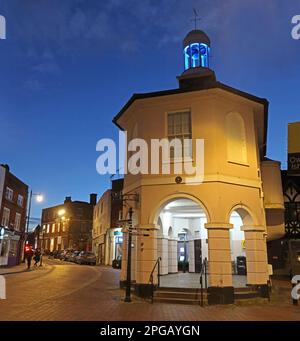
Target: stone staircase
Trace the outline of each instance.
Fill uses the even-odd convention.
[[[259,292],[256,287],[244,287],[242,288],[235,288],[234,291],[234,297],[235,301],[245,300],[250,299],[260,298],[261,297]]]
[[[159,287],[154,293],[153,302],[166,303],[182,304],[195,305],[201,305],[201,290],[193,288]],[[203,295],[203,301],[206,306],[207,303],[207,292],[204,288]]]
[[[197,305],[201,305],[201,289],[191,288],[165,287],[159,287],[154,293],[153,299],[153,303],[169,303],[178,304]],[[235,302],[239,302],[244,301],[250,299],[255,299],[260,297],[259,291],[253,287],[247,287],[243,288],[235,288],[234,293],[234,298]],[[208,305],[207,291],[205,288],[203,291],[203,304]]]

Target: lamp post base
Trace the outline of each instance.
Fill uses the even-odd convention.
[[[124,302],[128,303],[132,302],[131,298],[129,297],[125,297]]]

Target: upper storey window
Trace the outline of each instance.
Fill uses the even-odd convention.
[[[187,157],[192,157],[192,152],[190,144],[184,144],[184,139],[192,139],[191,122],[191,114],[188,110],[187,112],[168,113],[168,140],[179,139],[181,140],[181,146],[182,150],[178,151],[175,151],[174,148],[171,148],[171,158],[174,158],[174,155],[181,155]]]
[[[227,147],[227,155],[228,161],[243,164],[247,164],[247,147],[246,134],[244,120],[240,114],[236,112],[232,112],[226,115],[226,125]]]

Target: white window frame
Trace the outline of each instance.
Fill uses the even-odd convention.
[[[24,197],[20,194],[18,194],[17,202],[18,206],[23,207]]]
[[[21,223],[21,214],[17,212],[16,211],[15,219],[14,228],[15,230],[20,231]]]
[[[192,154],[192,146],[190,146],[190,149],[187,154],[185,154],[184,145],[184,139],[188,139],[192,140],[192,116],[191,109],[184,109],[182,110],[174,111],[166,113],[166,135],[169,141],[173,140],[174,139],[180,139],[182,142],[182,149],[181,154],[182,158],[184,157],[187,159],[192,159],[193,155]],[[173,132],[170,132],[170,130],[169,121],[170,117],[178,115],[186,115],[188,114],[189,116],[189,126],[188,131],[183,131],[183,127],[181,125],[181,130],[180,132],[176,132],[174,131],[175,125],[173,128]],[[173,148],[172,147],[170,156],[171,160],[172,160],[176,161],[175,152]],[[173,155],[171,154],[174,153]]]
[[[9,226],[10,213],[10,209],[9,209],[6,207],[3,208],[3,213],[1,223],[2,226],[7,227]]]
[[[10,201],[13,201],[13,189],[9,188],[11,187],[6,187],[5,198]]]
[[[55,223],[52,224],[52,230],[51,228],[52,233],[55,233]]]

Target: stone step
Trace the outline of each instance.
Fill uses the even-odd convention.
[[[157,291],[154,293],[154,297],[157,298],[179,298],[193,300],[200,300],[201,298],[201,292],[190,292],[172,291]],[[203,292],[203,297],[205,298],[207,297],[207,293],[205,292]]]
[[[191,299],[183,298],[178,298],[158,297],[154,297],[153,302],[156,303],[161,303],[178,304],[195,305],[200,305],[200,300]],[[204,304],[208,303],[206,301],[206,300],[204,300]]]
[[[238,293],[241,292],[257,292],[257,291],[256,287],[252,286],[248,286],[246,287],[242,287],[234,288],[234,291]]]
[[[243,292],[235,292],[234,295],[234,299],[236,300],[240,300],[247,299],[256,298],[260,297],[259,293],[256,291],[245,291]]]
[[[157,290],[157,291],[162,292],[162,291],[175,292],[196,293],[200,293],[201,291],[200,287],[198,288],[192,288],[174,287],[159,287]],[[207,289],[203,289],[204,292],[207,292]]]

